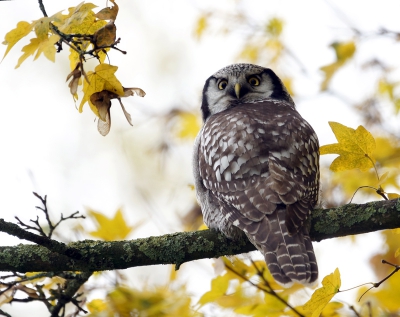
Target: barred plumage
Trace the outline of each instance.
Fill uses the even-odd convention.
[[[279,78],[269,69],[249,64],[235,64],[222,69],[207,80],[203,92],[202,108],[204,124],[195,142],[193,162],[197,197],[201,206],[205,223],[211,228],[216,228],[229,237],[235,239],[244,233],[248,238],[263,254],[271,273],[278,282],[284,285],[289,285],[294,281],[306,284],[312,283],[318,278],[318,270],[316,260],[305,222],[318,200],[319,186],[319,150],[318,139],[313,129],[298,113],[292,100]]]

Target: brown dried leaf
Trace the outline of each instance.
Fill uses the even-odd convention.
[[[116,39],[116,27],[114,23],[114,20],[110,20],[106,25],[94,33],[93,38],[94,45],[97,47],[103,47],[110,46],[114,44]]]
[[[138,96],[143,97],[147,94],[140,88],[127,88],[123,87],[124,93],[124,97],[133,96],[134,96],[135,92]]]
[[[72,80],[71,80],[68,85],[70,89],[71,94],[74,96],[76,95],[78,86],[79,84],[79,80],[82,75],[81,67],[81,63],[79,61],[76,66],[74,70],[67,76],[66,81],[68,81],[72,76]]]
[[[94,93],[90,96],[90,100],[95,107],[96,105],[96,107],[98,111],[100,120],[101,120],[106,123],[107,115],[109,112],[111,105],[111,99],[116,97],[119,96],[107,90],[102,90],[102,91]]]
[[[120,98],[117,98],[120,104],[124,114],[128,122],[131,126],[133,126],[131,116],[126,110]]]
[[[111,117],[109,111],[106,115],[105,121],[98,119],[98,130],[99,132],[102,136],[106,136],[109,132],[111,127]]]
[[[18,290],[25,292],[30,298],[39,298],[39,296],[36,291],[37,290],[33,289],[21,284],[19,284],[14,287],[17,291]]]
[[[101,10],[95,15],[98,19],[103,20],[114,20],[115,22],[118,12],[119,8],[117,4],[116,4],[114,0],[109,0],[115,5],[111,8],[107,7]]]

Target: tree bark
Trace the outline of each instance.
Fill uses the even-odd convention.
[[[206,258],[217,258],[224,255],[231,255],[249,252],[255,250],[254,246],[248,241],[231,241],[215,230],[209,230],[190,232],[182,232],[160,236],[141,239],[111,242],[87,240],[75,242],[61,247],[59,242],[55,243],[47,242],[28,235],[23,235],[19,230],[15,230],[15,225],[0,219],[0,231],[15,235],[23,239],[34,240],[42,245],[22,244],[15,246],[0,247],[0,271],[28,272],[69,271],[95,271],[121,269],[139,266],[162,264],[175,264],[178,269],[181,264],[190,261]],[[314,210],[312,214],[310,236],[313,241],[320,241],[325,239],[395,228],[400,228],[400,199],[395,200],[374,202],[364,204],[350,204],[335,208]]]

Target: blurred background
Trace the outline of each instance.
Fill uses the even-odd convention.
[[[314,128],[322,145],[337,142],[327,122],[335,121],[355,129],[361,124],[375,136],[377,144],[376,157],[380,174],[388,171],[389,175],[383,187],[386,191],[399,192],[398,170],[400,157],[398,112],[400,108],[399,71],[400,41],[399,2],[385,0],[378,2],[354,1],[240,1],[229,0],[211,1],[155,0],[151,2],[118,0],[120,10],[116,22],[120,49],[128,51],[126,56],[115,50],[109,52],[109,62],[119,67],[116,75],[124,87],[141,87],[146,93],[145,98],[131,97],[124,100],[125,109],[132,115],[133,127],[128,124],[117,102],[111,108],[112,124],[111,131],[105,138],[98,133],[94,115],[86,103],[83,113],[78,112],[79,101],[75,104],[65,79],[70,72],[67,47],[57,56],[54,64],[41,55],[35,62],[30,56],[18,69],[14,68],[28,39],[21,40],[0,64],[1,117],[0,132],[1,157],[0,172],[1,218],[13,222],[15,215],[27,222],[39,213],[35,208],[39,203],[32,192],[48,196],[49,208],[54,219],[78,210],[89,218],[62,223],[55,238],[65,241],[93,238],[89,233],[97,229],[96,219],[90,216],[90,209],[112,219],[119,208],[129,226],[137,226],[128,237],[133,239],[187,230],[197,230],[202,224],[200,211],[195,198],[191,168],[192,144],[201,124],[200,111],[201,93],[205,80],[222,67],[237,62],[249,62],[272,68],[288,87],[301,114]],[[375,253],[387,251],[386,237],[379,232],[314,243],[322,277],[340,268],[343,289],[376,279],[376,267],[370,265],[370,259]],[[321,157],[323,199],[327,207],[347,204],[359,185],[379,186],[374,170],[369,173],[353,171],[332,174],[328,168],[335,156],[329,155]],[[36,0],[0,1],[0,38],[22,21],[30,22],[42,16]],[[208,289],[214,274],[213,260],[202,260],[184,264],[178,274],[195,301]],[[123,274],[128,284],[137,286],[164,284],[168,282],[171,266],[126,269]],[[43,2],[49,15],[79,4],[71,0]],[[371,190],[358,192],[352,201],[357,203],[382,199]],[[24,314],[25,305],[14,305],[4,310],[20,317]],[[0,245],[15,245],[21,241],[1,233]],[[104,285],[119,278],[110,273],[101,280]],[[353,301],[355,292],[337,295],[345,301]],[[94,298],[106,290],[105,286],[90,294]],[[106,1],[92,1],[101,8],[106,5]]]

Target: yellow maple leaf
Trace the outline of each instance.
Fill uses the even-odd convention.
[[[54,44],[58,41],[60,37],[59,36],[54,34],[49,37],[42,40],[40,42],[37,49],[37,52],[34,59],[35,60],[43,53],[46,58],[55,63],[55,59],[56,49]]]
[[[62,32],[67,33],[79,33],[80,28],[86,28],[89,21],[91,18],[94,22],[96,20],[95,15],[92,9],[96,8],[97,6],[91,3],[85,3],[83,2],[76,7],[72,7],[68,9],[69,13],[61,22],[54,23]],[[87,33],[80,33],[83,34],[89,34]]]
[[[198,302],[201,306],[208,303],[213,302],[217,299],[224,295],[225,295],[229,285],[229,276],[225,275],[221,276],[218,276],[211,281],[211,290],[202,295]]]
[[[83,86],[83,91],[84,95],[80,104],[79,108],[79,112],[83,112],[83,105],[88,102],[92,111],[99,117],[98,108],[90,101],[90,97],[95,93],[103,90],[107,90],[116,94],[120,96],[124,96],[124,90],[121,84],[118,80],[114,74],[117,71],[118,67],[107,64],[101,64],[96,67],[94,72],[91,71],[87,73],[88,83],[85,79]]]
[[[5,40],[1,43],[8,46],[4,54],[3,59],[4,59],[13,46],[21,39],[26,36],[31,32],[33,25],[25,21],[19,21],[16,28],[10,31],[5,35]]]
[[[375,166],[372,155],[375,149],[375,140],[371,134],[362,126],[360,126],[355,130],[336,122],[328,122],[337,139],[338,143],[326,145],[320,147],[320,155],[329,154],[340,154],[332,163],[330,167],[331,171],[343,171],[357,168],[363,171],[366,171]]]
[[[35,53],[40,43],[40,40],[36,38],[32,38],[34,39],[30,39],[30,44],[25,45],[22,49],[23,54],[18,60],[18,62],[15,68],[18,68],[22,63],[27,58]]]
[[[118,209],[113,218],[109,218],[101,213],[92,210],[88,210],[88,214],[97,222],[98,227],[96,231],[88,233],[93,236],[107,241],[123,240],[135,229],[142,224],[140,223],[135,226],[128,226],[123,216],[121,209]]]
[[[341,285],[340,273],[337,267],[334,272],[324,277],[322,281],[323,287],[318,289],[313,293],[311,298],[308,302],[303,305],[303,309],[307,312],[311,313],[311,317],[319,317],[321,313],[333,297],[338,292]]]

